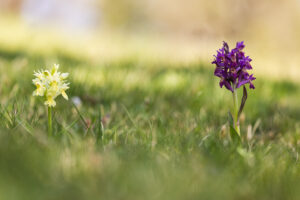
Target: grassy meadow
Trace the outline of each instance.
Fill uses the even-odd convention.
[[[25,200],[40,199],[63,199],[148,200],[239,199],[298,199],[300,194],[299,188],[300,182],[299,152],[300,130],[300,92],[299,83],[285,79],[275,79],[261,73],[254,83],[257,89],[248,91],[248,98],[241,121],[241,131],[243,135],[243,147],[236,148],[232,143],[229,136],[227,114],[232,105],[231,93],[219,88],[218,79],[213,74],[214,67],[207,61],[199,59],[187,62],[169,62],[161,60],[141,59],[140,55],[133,55],[111,59],[102,59],[95,54],[92,59],[84,54],[84,50],[75,49],[76,54],[71,54],[61,48],[49,48],[45,45],[38,48],[24,48],[33,41],[10,38],[11,47],[6,39],[5,32],[0,37],[0,119],[0,200],[19,199]],[[34,89],[32,82],[34,70],[49,67],[54,63],[60,63],[62,72],[69,72],[70,89],[67,90],[70,100],[66,101],[59,97],[54,112],[54,137],[47,137],[47,112],[42,99],[31,96]]]

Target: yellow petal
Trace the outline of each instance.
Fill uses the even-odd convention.
[[[47,77],[50,75],[50,74],[48,70],[46,70],[42,73]]]
[[[40,83],[40,79],[36,78],[32,80],[33,84],[36,85],[38,83]]]
[[[57,81],[56,82],[55,80],[51,82],[50,85],[52,87],[56,88],[58,84]]]
[[[66,93],[64,92],[66,91],[62,91],[61,93],[63,97],[67,100],[68,100],[68,97]]]
[[[34,96],[38,96],[38,92],[35,90],[32,95]]]
[[[67,78],[69,75],[69,73],[62,73],[60,77],[62,80]]]
[[[49,106],[50,107],[55,107],[56,105],[56,103],[52,97],[50,97],[52,98],[48,97],[46,103],[45,101],[45,105]]]
[[[36,89],[33,94],[33,96],[43,96],[45,91],[45,88],[40,85],[42,84],[39,83],[34,84],[36,85]]]
[[[41,90],[36,90],[33,92],[33,96],[43,96],[43,94]]]
[[[59,65],[58,64],[54,64],[53,68],[52,66],[51,74],[53,75],[58,71]]]

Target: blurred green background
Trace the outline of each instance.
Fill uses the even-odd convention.
[[[0,199],[81,199],[130,200],[149,199],[153,200],[208,199],[299,199],[300,174],[299,161],[300,140],[299,67],[300,40],[298,36],[300,29],[300,1],[292,0],[185,0],[0,0]],[[230,92],[219,88],[218,79],[213,76],[214,67],[210,64],[216,51],[225,39],[233,47],[237,41],[245,41],[247,54],[253,59],[256,89],[248,92],[248,99],[240,121],[244,144],[237,149],[230,140],[226,115],[232,104]],[[59,63],[61,72],[70,72],[69,102],[57,97],[54,118],[54,137],[47,138],[47,115],[43,100],[32,96],[34,88],[31,82],[34,70],[49,67],[54,63]]]
[[[257,73],[275,77],[298,80],[299,73],[298,66],[299,60],[300,4],[299,0],[267,0],[263,1],[255,0],[212,0],[208,1],[200,0],[183,1],[179,0],[91,0],[44,0],[40,1],[32,0],[2,0],[0,4],[1,16],[0,38],[2,46],[14,47],[18,45],[22,45],[22,41],[32,40],[30,44],[23,44],[26,48],[37,49],[42,45],[47,46],[49,51],[53,48],[64,48],[69,47],[70,51],[95,59],[100,59],[136,55],[147,56],[153,59],[188,61],[199,59],[210,61],[216,48],[220,46],[223,40],[229,41],[233,46],[238,41],[244,40],[247,46],[248,54],[255,58],[253,62]],[[50,38],[56,42],[48,42]]]

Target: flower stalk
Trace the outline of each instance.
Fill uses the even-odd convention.
[[[48,106],[48,135],[50,138],[53,134],[52,121],[52,107]]]
[[[238,96],[236,88],[233,88],[233,107],[234,113],[233,111],[234,115],[233,117],[234,121],[234,127],[239,136],[241,136],[240,132],[239,119],[238,113],[239,111],[238,100]]]

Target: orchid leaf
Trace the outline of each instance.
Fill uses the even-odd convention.
[[[233,142],[234,143],[236,144],[241,142],[241,139],[237,132],[233,127],[234,126],[230,125],[230,135]]]
[[[247,90],[245,86],[243,88],[243,95],[240,107],[238,114],[238,120],[242,112],[247,99]]]

